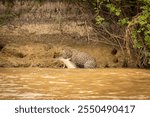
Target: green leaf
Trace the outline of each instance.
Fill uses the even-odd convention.
[[[119,10],[118,8],[115,13],[116,16],[119,16],[121,12],[120,8]]]
[[[115,8],[113,4],[107,4],[106,7],[109,8],[110,12],[114,12],[115,10]]]
[[[118,19],[118,23],[121,25],[127,25],[129,22],[129,18],[124,18],[119,20]]]
[[[104,18],[98,15],[95,19],[96,20],[96,24],[98,24],[98,25],[102,23],[104,20]]]

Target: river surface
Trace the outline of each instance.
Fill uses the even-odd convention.
[[[142,69],[86,69],[60,69],[38,68],[0,68],[0,99],[51,99],[55,100],[66,99],[88,99],[92,100],[103,99],[150,99],[150,70]]]

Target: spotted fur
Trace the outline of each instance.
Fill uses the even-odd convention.
[[[66,59],[69,58],[70,58],[70,61],[74,63],[77,67],[82,68],[95,68],[96,66],[96,60],[87,53],[75,50],[76,49],[64,49],[62,53],[62,57]]]

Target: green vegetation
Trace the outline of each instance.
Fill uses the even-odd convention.
[[[150,66],[147,64],[150,64],[150,0],[134,0],[130,1],[120,0],[92,0],[94,1],[86,0],[82,0],[86,3],[87,1],[89,6],[93,8],[92,10],[95,12],[92,12],[96,15],[95,18],[95,23],[100,26],[98,27],[103,27],[104,31],[111,37],[112,36],[117,38],[114,39],[118,41],[117,42],[121,43],[122,40],[119,39],[123,38],[125,45],[121,44],[122,48],[125,48],[122,46],[125,46],[128,55],[137,58],[137,64],[141,67]],[[107,23],[108,24],[113,24],[117,25],[116,27],[119,27],[119,30],[123,30],[124,33],[120,34],[110,31],[105,27],[102,26]],[[116,29],[115,29],[115,25],[113,30],[118,30]]]

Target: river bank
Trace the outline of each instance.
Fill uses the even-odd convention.
[[[71,3],[62,2],[58,1],[54,2],[50,2],[46,1],[41,4],[31,1],[27,1],[23,2],[19,1],[16,1],[13,7],[9,8],[7,5],[0,3],[0,13],[1,11],[0,22],[0,67],[46,67],[57,68],[62,67],[62,63],[57,63],[54,59],[55,54],[59,53],[59,49],[60,50],[65,47],[70,47],[77,50],[85,52],[96,59],[98,68],[111,68],[132,67],[137,67],[136,63],[133,59],[126,60],[126,56],[118,45],[113,44],[108,41],[110,40],[103,40],[100,36],[102,32],[100,34],[96,33],[94,29],[87,21],[88,17],[90,17],[90,14],[83,13],[79,10],[77,6],[75,6]]]

